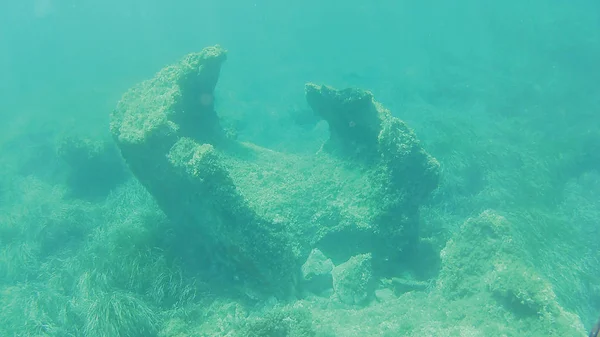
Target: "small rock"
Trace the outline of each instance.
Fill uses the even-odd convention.
[[[371,260],[372,260],[371,254],[363,254],[354,256],[344,263],[334,268],[332,273],[333,277],[333,286],[336,297],[342,302],[348,304],[363,304],[371,298],[373,293],[372,270]]]
[[[334,267],[333,262],[329,259],[318,249],[313,249],[301,269],[304,283],[306,289],[316,294],[320,294],[332,288],[333,282],[332,271]]]

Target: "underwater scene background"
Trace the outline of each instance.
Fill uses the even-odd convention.
[[[408,0],[350,1],[152,1],[28,0],[0,5],[0,336],[586,336],[600,313],[600,3],[591,0],[473,1]]]

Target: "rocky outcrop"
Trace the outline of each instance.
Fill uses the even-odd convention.
[[[250,287],[282,293],[293,284],[296,274],[295,257],[281,226],[258,216],[247,204],[238,192],[220,158],[219,149],[228,146],[214,108],[213,92],[216,85],[222,62],[226,60],[226,51],[218,46],[185,56],[178,64],[164,68],[152,79],[135,86],[124,95],[111,117],[111,132],[130,169],[154,197],[173,223],[181,244],[178,248],[180,257],[194,268],[207,268],[202,265],[193,265],[195,261],[221,261],[233,278],[256,283]]]
[[[319,153],[309,156],[278,152],[227,138],[214,107],[214,91],[226,52],[218,46],[185,56],[181,61],[162,70],[152,79],[141,83],[125,93],[111,117],[111,132],[130,169],[154,197],[171,220],[180,243],[174,248],[182,259],[196,268],[207,268],[206,263],[219,263],[232,279],[241,280],[251,289],[279,294],[288,293],[294,286],[302,265],[314,248],[319,248],[336,266],[359,254],[369,254],[374,276],[395,273],[401,259],[415,259],[413,254],[418,243],[418,208],[437,185],[439,165],[421,146],[412,130],[374,100],[369,92],[357,89],[338,90],[313,84],[306,85],[306,98],[313,110],[330,124],[330,138]]]
[[[374,253],[374,265],[379,265],[380,271],[402,263],[398,260],[415,257],[419,236],[418,219],[419,207],[438,185],[439,171],[439,163],[423,149],[414,132],[402,121],[394,116],[378,102],[374,100],[370,92],[358,89],[337,90],[330,87],[306,84],[307,101],[314,111],[325,119],[329,123],[330,138],[323,146],[323,152],[352,165],[359,171],[369,177],[370,195],[369,231],[374,235],[369,238],[376,243],[368,250]],[[393,275],[393,269],[386,272]],[[334,231],[329,235],[338,236]]]

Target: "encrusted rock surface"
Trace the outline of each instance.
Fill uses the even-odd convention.
[[[212,260],[222,261],[236,277],[255,284],[253,288],[284,293],[294,282],[296,275],[295,257],[281,226],[258,216],[247,204],[236,188],[221,160],[218,148],[228,146],[214,108],[213,92],[217,82],[222,62],[226,60],[226,51],[218,46],[185,56],[179,63],[164,68],[152,79],[141,83],[125,93],[111,117],[111,132],[131,170],[154,197],[173,223],[182,243],[179,253],[183,259],[192,264],[194,259],[203,260],[205,254],[215,255]]]
[[[374,100],[371,93],[358,89],[336,90],[326,86],[306,84],[306,98],[312,109],[329,123],[330,137],[320,152],[312,156],[283,153],[227,138],[214,107],[214,91],[226,52],[218,45],[186,56],[179,62],[160,70],[154,78],[139,84],[125,93],[111,116],[111,132],[129,168],[154,197],[173,223],[175,233],[181,237],[181,245],[174,248],[185,262],[193,264],[195,260],[210,261],[226,266],[233,279],[241,279],[251,288],[268,292],[287,293],[294,287],[303,263],[314,248],[318,248],[337,265],[359,254],[371,254],[374,275],[394,275],[402,260],[413,259],[418,243],[418,208],[438,184],[439,164],[421,146],[413,131]],[[203,259],[197,257],[208,254],[212,257]],[[196,268],[208,268],[199,262]]]

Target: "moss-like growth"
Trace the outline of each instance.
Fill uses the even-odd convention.
[[[297,157],[226,138],[212,103],[213,93],[226,52],[217,45],[186,56],[181,61],[158,72],[155,77],[136,86],[124,94],[111,117],[111,132],[131,170],[154,197],[175,226],[173,232],[181,238],[180,245],[173,248],[191,270],[214,269],[215,260],[229,272],[215,274],[225,282],[240,279],[243,284],[269,292],[287,293],[295,284],[302,263],[314,247],[319,248],[336,263],[341,263],[358,254],[371,254],[376,273],[392,274],[398,270],[401,260],[413,260],[418,242],[418,208],[437,185],[439,164],[424,151],[411,130],[374,100],[370,93],[359,89],[336,90],[325,86],[306,85],[306,97],[313,110],[329,121],[331,137],[319,155]]]
[[[478,302],[486,302],[488,306],[496,309],[487,314],[498,315],[502,312],[502,319],[512,323],[512,329],[552,336],[578,335],[582,327],[578,317],[564,309],[559,303],[550,283],[531,265],[527,264],[523,258],[524,250],[509,221],[489,209],[478,216],[467,220],[448,242],[442,253],[442,268],[437,284],[437,291],[444,297],[460,305],[481,306]]]
[[[154,197],[175,226],[173,233],[178,236],[180,244],[173,248],[175,253],[193,270],[224,268],[227,272],[214,275],[230,283],[238,279],[255,291],[282,294],[289,292],[298,272],[296,258],[288,242],[288,238],[280,226],[258,216],[247,204],[236,188],[224,164],[222,151],[229,148],[232,143],[226,138],[214,108],[213,96],[221,65],[226,60],[226,51],[218,46],[185,56],[180,62],[162,69],[153,79],[141,83],[124,94],[116,109],[111,116],[111,132],[122,154],[133,173]]]
[[[333,277],[333,285],[336,298],[343,303],[354,305],[366,304],[373,296],[374,288],[374,282],[372,272],[371,254],[363,254],[352,257],[346,262],[334,268],[332,273]]]
[[[357,164],[369,175],[373,201],[377,200],[371,207],[373,221],[377,226],[375,238],[378,242],[378,248],[373,250],[376,268],[391,274],[394,270],[393,264],[397,265],[404,254],[415,255],[417,250],[419,231],[418,224],[418,208],[438,185],[439,179],[439,163],[423,149],[414,132],[403,122],[394,116],[378,102],[374,100],[370,92],[358,89],[337,90],[327,86],[321,86],[310,83],[305,86],[307,100],[312,109],[329,123],[330,137],[323,147],[325,152],[346,162]]]

